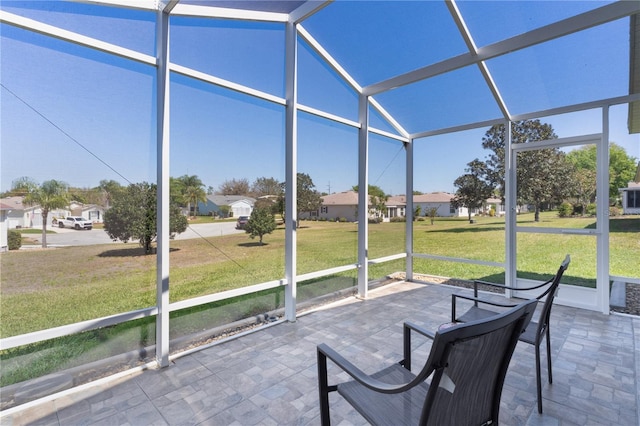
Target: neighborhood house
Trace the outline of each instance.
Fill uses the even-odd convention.
[[[637,170],[634,181],[628,183],[627,188],[622,188],[619,190],[621,194],[622,204],[623,210],[623,214],[640,214],[640,163],[639,161]]]
[[[354,222],[358,220],[357,215],[358,193],[354,191],[346,191],[322,196],[322,205],[318,211],[300,213],[301,219],[308,219],[315,218],[327,220],[336,220],[342,218]],[[431,193],[413,196],[414,209],[420,208],[420,216],[428,216],[431,209],[435,209],[437,217],[468,217],[468,209],[464,207],[454,208],[451,202],[455,195],[444,192]],[[369,201],[369,218],[381,217],[385,220],[389,220],[394,217],[406,217],[406,195],[390,196],[385,203],[385,212],[381,214],[373,209],[371,201]],[[504,207],[499,199],[488,199],[487,204],[487,215],[491,207],[495,209],[496,215],[504,215]],[[473,210],[472,216],[479,212]]]
[[[253,209],[254,204],[256,200],[250,197],[235,195],[207,195],[207,199],[206,203],[200,202],[198,204],[198,214],[203,215],[209,215],[223,217],[229,217],[250,216]],[[223,207],[224,206],[229,207],[227,212]]]

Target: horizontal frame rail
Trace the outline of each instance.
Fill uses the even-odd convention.
[[[414,258],[418,258],[438,260],[455,262],[487,266],[495,267],[506,268],[505,263],[503,262],[497,262],[469,259],[453,257],[435,255],[415,253],[413,255]]]
[[[527,227],[517,226],[516,231],[520,233],[530,233],[553,234],[566,235],[570,234],[577,235],[597,235],[601,233],[595,229],[583,229],[561,228],[532,227]]]
[[[52,328],[0,339],[0,350],[4,350],[79,333],[116,325],[130,321],[150,317],[158,314],[157,306],[142,309],[75,323]],[[171,312],[246,295],[287,285],[287,280],[283,278],[262,283],[176,302],[169,304],[169,312]],[[297,281],[303,281],[357,269],[359,265],[355,263],[305,274],[297,275]],[[382,258],[370,260],[368,264],[374,264],[406,257],[405,253]]]
[[[157,306],[95,319],[43,330],[33,332],[1,339],[0,340],[0,350],[5,350],[25,345],[32,344],[51,339],[75,334],[100,328],[115,325],[129,321],[153,316],[157,314]]]

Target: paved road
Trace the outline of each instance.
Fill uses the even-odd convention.
[[[55,234],[47,234],[47,241],[48,245],[61,246],[79,246],[86,245],[107,244],[114,243],[103,229],[83,230],[76,230],[68,228],[54,228]],[[178,240],[206,237],[212,237],[244,232],[244,230],[235,230],[235,222],[222,222],[218,223],[197,224],[189,226],[185,232],[176,236]],[[40,242],[40,236],[33,234],[29,236]]]

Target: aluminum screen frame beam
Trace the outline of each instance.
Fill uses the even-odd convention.
[[[170,119],[169,36],[169,14],[163,10],[158,10],[156,28],[157,76],[157,186],[157,237],[156,280],[156,305],[158,312],[156,318],[156,361],[159,367],[167,367],[169,363],[169,345],[170,341],[169,328],[169,302],[169,281],[170,269],[169,265],[170,207],[170,163],[169,159],[170,151]]]
[[[471,54],[476,55],[478,54],[478,49],[474,41],[470,31],[464,20],[455,0],[446,0],[446,4],[453,18],[455,23],[467,46]],[[510,119],[510,114],[503,98],[500,93],[496,84],[484,61],[479,61],[477,65],[482,75],[502,113],[505,119]]]
[[[287,284],[285,288],[285,320],[292,322],[296,321],[297,273],[297,152],[297,93],[297,67],[298,55],[297,44],[298,24],[287,22],[285,32],[285,95],[286,99],[285,114],[285,215],[287,219],[285,223],[285,277]]]
[[[476,54],[468,53],[456,56],[432,65],[426,66],[368,86],[364,87],[363,94],[371,96],[455,70],[545,42],[632,15],[640,13],[640,2],[634,1],[617,1],[608,5],[533,30],[478,49]]]

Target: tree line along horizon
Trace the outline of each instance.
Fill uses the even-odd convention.
[[[157,185],[153,183],[130,183],[127,187],[114,180],[102,180],[97,187],[88,189],[74,188],[59,180],[50,180],[39,184],[29,177],[22,177],[12,182],[12,189],[0,196],[25,196],[25,204],[41,205],[43,217],[43,246],[46,247],[45,222],[50,211],[68,206],[70,202],[101,205],[107,209],[104,216],[105,229],[113,239],[125,241],[138,238],[147,251],[155,236],[156,195]],[[534,206],[536,222],[543,205],[556,206],[568,200],[572,201],[572,214],[585,212],[587,205],[595,201],[596,189],[596,145],[587,145],[566,153],[557,148],[549,148],[519,152],[517,159],[517,204]],[[188,220],[180,212],[185,207],[190,214],[198,215],[198,202],[207,202],[207,195],[233,195],[250,196],[257,199],[254,211],[266,210],[272,217],[280,213],[284,221],[284,183],[272,177],[258,177],[251,185],[247,178],[226,180],[216,189],[205,185],[197,175],[184,175],[177,178],[170,177],[171,234],[185,232]],[[468,163],[464,174],[454,180],[456,189],[451,206],[468,208],[470,212],[483,206],[487,199],[494,197],[505,199],[505,125],[494,125],[482,137],[482,147],[490,152],[483,161],[477,158]],[[622,147],[611,141],[609,145],[610,154],[609,205],[620,205],[618,189],[624,187],[635,176],[637,159],[628,155]],[[512,123],[512,143],[531,143],[558,138],[551,125],[535,120],[526,120]],[[316,190],[312,179],[307,173],[297,173],[297,213],[317,211],[321,207],[323,193]],[[373,211],[383,211],[390,195],[378,186],[369,185],[368,191]],[[220,209],[223,215],[228,216],[228,206]],[[423,193],[414,190],[414,196]],[[356,184],[351,190],[359,191]],[[255,236],[263,237],[259,231]]]

